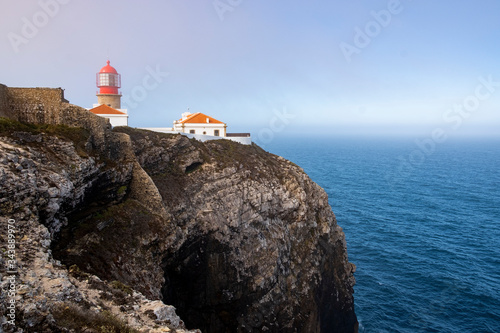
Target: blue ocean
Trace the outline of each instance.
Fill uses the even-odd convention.
[[[303,167],[313,180],[325,189],[338,222],[346,234],[349,258],[356,266],[355,305],[361,332],[500,332],[500,139],[451,139],[438,144],[423,140],[417,144],[414,138],[277,138],[263,146],[266,150],[286,158]]]

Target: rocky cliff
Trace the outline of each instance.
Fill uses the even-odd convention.
[[[76,129],[74,121],[66,123],[68,108],[87,117],[82,109],[63,102],[56,123],[51,125],[30,125],[3,118],[0,123],[0,209],[3,228],[0,233],[2,287],[0,309],[3,331],[75,331],[88,326],[89,331],[128,332],[182,331],[200,329],[205,332],[356,332],[357,324],[353,303],[354,266],[348,262],[344,234],[337,224],[324,191],[297,166],[256,146],[245,146],[226,140],[203,143],[178,135],[170,135],[125,128],[110,129],[98,119],[88,118]],[[16,227],[16,326],[9,324],[10,276],[7,269],[8,219]],[[12,97],[2,104],[6,110],[13,107]]]

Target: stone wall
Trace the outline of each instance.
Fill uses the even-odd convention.
[[[30,123],[45,124],[60,124],[59,116],[62,104],[67,101],[64,98],[64,94],[62,88],[11,88],[7,88],[8,104],[10,115],[10,117],[18,121]]]
[[[11,117],[11,113],[9,112],[8,103],[8,87],[2,84],[0,84],[0,117],[12,118]]]
[[[63,125],[74,127],[81,127],[89,130],[92,136],[92,144],[96,147],[102,146],[106,138],[106,132],[111,128],[109,120],[98,116],[81,107],[69,103],[64,97],[64,90],[61,88],[14,88],[5,86],[0,84],[0,117],[4,117],[27,123],[40,124]]]

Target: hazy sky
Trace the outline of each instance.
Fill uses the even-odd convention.
[[[95,75],[108,59],[122,76],[122,92],[129,110],[131,126],[146,127],[170,126],[189,107],[191,112],[203,112],[227,123],[231,132],[250,131],[254,134],[305,132],[325,132],[382,133],[407,132],[430,133],[438,127],[452,133],[497,133],[500,125],[500,1],[430,0],[311,0],[216,0],[110,1],[98,0],[0,0],[0,82],[9,86],[63,87],[70,103],[90,108],[96,101]]]

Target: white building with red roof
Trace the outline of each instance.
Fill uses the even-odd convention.
[[[158,132],[175,134],[179,133],[191,138],[201,141],[208,141],[212,140],[225,139],[241,143],[242,144],[248,145],[252,144],[250,133],[227,133],[227,124],[212,117],[200,112],[196,113],[184,112],[180,120],[174,120],[172,128],[144,128],[142,129]]]
[[[178,120],[174,121],[174,125],[173,130],[180,133],[184,133],[206,135],[220,137],[226,137],[226,131],[227,125],[224,123],[214,118],[199,112],[193,114],[189,112],[182,113],[182,118]]]

